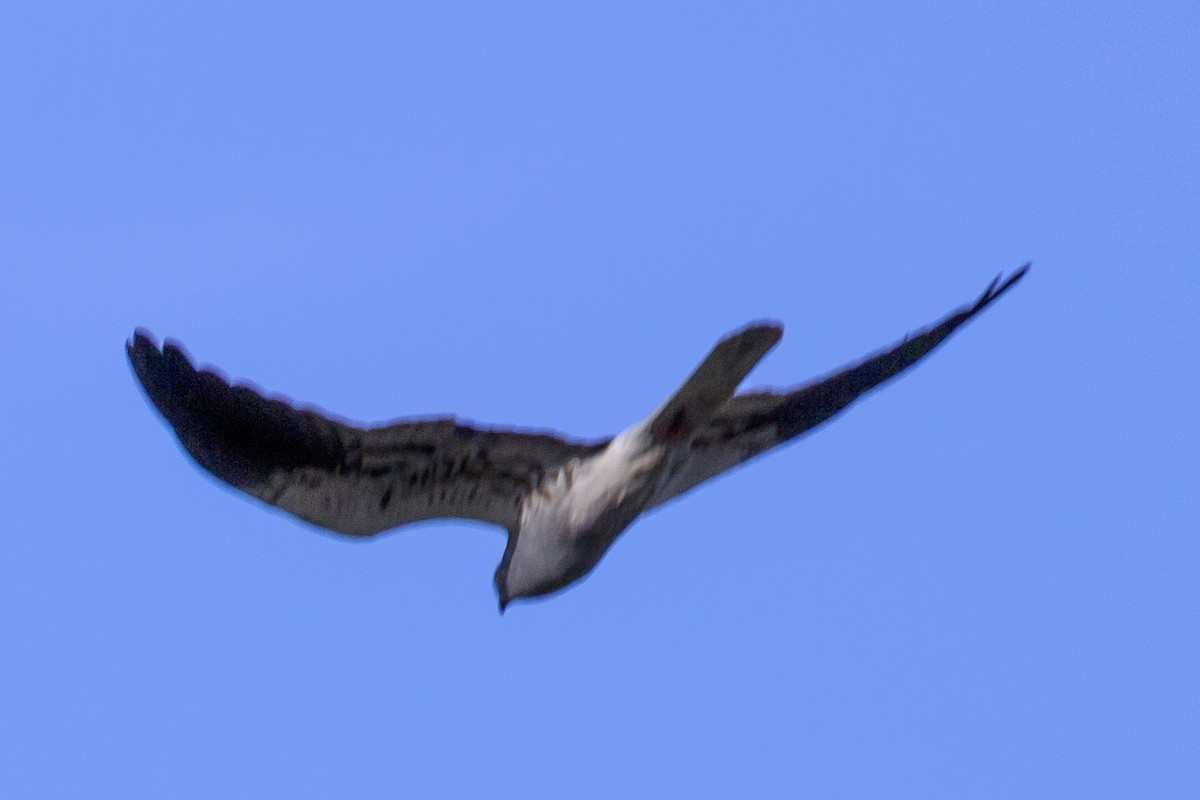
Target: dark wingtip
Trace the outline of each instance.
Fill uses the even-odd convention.
[[[132,338],[126,341],[126,352],[131,362],[136,366],[139,360],[144,361],[149,357],[160,354],[160,348],[152,333],[141,327],[135,329]]]
[[[1022,279],[1031,267],[1027,262],[1010,276],[998,275],[976,301],[963,306],[933,325],[908,335],[898,344],[868,357],[862,361],[791,392],[779,413],[777,422],[780,440],[787,440],[822,423],[841,411],[856,399],[916,364],[948,338],[960,327]]]
[[[150,401],[173,428],[181,443],[196,461],[219,478],[239,488],[261,480],[271,470],[311,466],[337,470],[345,456],[337,424],[312,411],[297,409],[284,400],[268,397],[245,385],[234,385],[210,368],[198,369],[180,343],[167,338],[160,347],[146,330],[137,329],[125,347],[136,377]]]
[[[138,359],[148,350],[152,350],[157,351],[157,347],[150,332],[140,327],[135,329],[132,337],[126,341],[126,353],[132,365],[136,367]]]
[[[137,378],[150,401],[165,415],[167,411],[168,398],[163,373],[163,362],[164,354],[150,332],[140,327],[134,330],[133,338],[127,341],[126,346],[127,357]]]
[[[1024,277],[1030,268],[1032,262],[1027,262],[1006,279],[1004,279],[1003,273],[999,274],[986,289],[977,302],[973,310],[977,311],[981,310],[986,306],[1001,296]]]

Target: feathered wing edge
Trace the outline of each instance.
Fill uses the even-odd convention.
[[[185,450],[209,473],[238,489],[328,530],[354,535],[369,535],[413,521],[443,517],[475,519],[511,528],[518,522],[520,497],[547,472],[570,459],[598,452],[606,443],[571,442],[551,433],[485,429],[466,424],[449,417],[413,420],[372,428],[358,427],[262,394],[247,386],[233,385],[210,369],[197,369],[179,345],[169,340],[160,349],[147,332],[138,329],[126,347],[130,363],[149,400],[172,427]]]
[[[147,332],[139,329],[126,346],[130,364],[152,404],[172,427],[186,450],[202,467],[239,490],[264,482],[272,471],[312,467],[336,472],[345,464],[349,450],[355,446],[363,431],[306,410],[298,409],[279,399],[268,399],[249,387],[232,385],[211,370],[197,370],[179,344],[168,340],[160,350]]]
[[[913,366],[940,345],[960,327],[1001,296],[1024,277],[1030,265],[1026,264],[1006,278],[998,276],[974,303],[961,307],[928,328],[909,334],[899,344],[868,357],[858,363],[789,391],[779,392],[755,392],[734,396],[693,441],[693,450],[655,495],[651,507],[667,502],[701,483],[814,428],[841,412],[857,399]]]

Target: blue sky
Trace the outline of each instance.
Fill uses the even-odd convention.
[[[17,4],[0,27],[0,231],[6,520],[0,559],[0,794],[9,797],[1157,797],[1200,797],[1200,594],[1197,267],[1200,262],[1200,11],[1195,4],[893,3],[194,3]],[[448,411],[487,423],[548,427],[586,438],[609,434],[652,411],[721,335],[755,318],[783,320],[788,333],[748,383],[793,385],[865,354],[975,297],[994,275],[1030,260],[1028,279],[919,367],[814,434],[639,521],[586,582],[550,600],[497,614],[491,579],[504,536],[475,523],[427,523],[362,545],[319,533],[224,489],[186,460],[131,378],[122,345],[136,325],[182,340],[200,362],[361,422]]]

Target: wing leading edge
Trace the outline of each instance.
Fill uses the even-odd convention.
[[[161,349],[146,332],[138,330],[126,347],[129,360],[149,399],[174,430],[185,450],[206,470],[225,483],[321,527],[344,534],[367,536],[410,522],[445,517],[473,519],[512,529],[518,524],[521,498],[546,473],[573,458],[583,458],[602,449],[605,443],[570,442],[554,434],[479,428],[448,417],[404,421],[373,428],[359,427],[231,383],[210,369],[197,369],[179,345],[168,340]]]
[[[836,415],[860,397],[913,366],[946,340],[960,327],[1005,293],[1025,275],[1030,267],[1026,264],[1008,277],[998,276],[975,302],[959,308],[929,327],[909,334],[901,342],[827,376],[790,390],[753,392],[734,396],[711,422],[693,441],[690,456],[681,461],[653,498],[649,507],[661,505],[702,483],[814,428]]]

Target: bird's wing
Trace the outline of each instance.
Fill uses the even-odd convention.
[[[169,341],[160,349],[145,331],[138,331],[127,345],[129,361],[150,400],[175,431],[184,448],[204,469],[236,488],[321,527],[344,534],[366,536],[417,520],[450,517],[480,520],[512,529],[518,525],[521,499],[544,474],[571,459],[585,457],[602,449],[605,443],[574,443],[548,433],[480,429],[448,417],[401,422],[381,427],[361,428],[262,394],[247,386],[233,385],[210,369],[197,370],[179,346]]]
[[[859,397],[909,368],[938,346],[962,325],[999,297],[1025,275],[1028,269],[1027,264],[1002,282],[999,276],[976,301],[955,311],[930,327],[910,334],[896,346],[877,353],[856,364],[792,390],[755,392],[734,396],[693,440],[689,455],[678,462],[659,488],[648,506],[657,506],[734,467],[821,424],[843,410]]]

